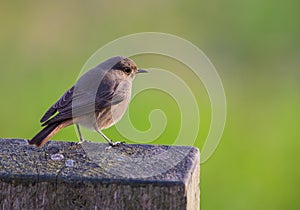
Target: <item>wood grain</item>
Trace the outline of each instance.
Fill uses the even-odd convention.
[[[200,191],[199,186],[200,178],[200,155],[197,148],[185,146],[141,145],[126,144],[115,148],[108,148],[107,144],[86,142],[82,144],[77,144],[72,142],[54,141],[49,142],[42,148],[27,145],[27,140],[19,139],[0,139],[0,209],[7,209],[173,209],[199,209],[200,203]]]

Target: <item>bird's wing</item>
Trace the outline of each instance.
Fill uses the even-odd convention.
[[[43,116],[40,121],[40,122],[44,122],[48,120],[58,111],[64,107],[65,107],[72,102],[72,98],[74,90],[74,86],[73,86],[61,96],[61,97],[55,104],[51,106]]]
[[[125,97],[124,94],[120,94],[120,92],[116,91],[118,83],[114,83],[107,88],[99,89],[97,93],[92,93],[87,91],[81,90],[77,90],[73,87],[62,96],[46,113],[42,119],[44,123],[43,122],[43,126],[46,125],[51,124],[55,122],[61,121],[91,113],[94,113],[101,110],[106,107],[117,104],[124,100]],[[50,119],[49,118],[57,111],[59,111],[57,115]]]

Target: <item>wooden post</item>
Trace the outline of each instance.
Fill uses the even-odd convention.
[[[126,144],[119,147],[109,148],[107,144],[101,143],[88,143],[78,144],[71,142],[51,141],[42,148],[38,148],[28,145],[24,139],[0,139],[0,209],[152,209],[187,209],[191,210],[200,208],[200,191],[199,187],[200,175],[200,157],[198,149],[193,147],[181,146],[141,145]]]

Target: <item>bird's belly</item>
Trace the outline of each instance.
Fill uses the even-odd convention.
[[[98,128],[101,130],[101,129],[105,129],[110,127],[118,122],[122,117],[126,111],[127,108],[129,103],[129,100],[125,100],[113,106],[112,106],[105,109],[98,114],[97,121]]]
[[[75,123],[79,123],[82,126],[88,129],[90,129],[94,130],[95,128],[96,121],[97,115],[95,114],[86,114],[88,115],[84,115],[73,119],[74,124]]]

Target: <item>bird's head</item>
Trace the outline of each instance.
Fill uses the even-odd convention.
[[[134,61],[128,58],[119,56],[117,58],[121,59],[111,68],[112,71],[116,71],[118,74],[124,78],[133,80],[134,79],[136,74],[139,73],[144,73],[148,72],[148,71],[141,69],[139,69]]]

